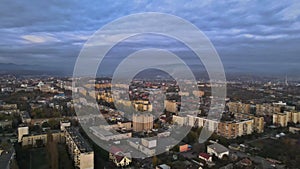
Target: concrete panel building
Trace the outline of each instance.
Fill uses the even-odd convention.
[[[48,140],[47,139],[47,133],[41,133],[43,134],[38,134],[24,135],[22,138],[22,146],[30,146],[34,147],[44,145],[46,144]],[[54,141],[58,143],[64,143],[65,141],[64,133],[60,132],[52,132],[51,134]],[[41,145],[38,145],[39,144]]]
[[[153,129],[153,123],[154,119],[153,115],[149,114],[133,114],[133,119],[132,117],[133,125],[133,131],[137,131],[138,132],[143,131],[147,131]]]
[[[29,133],[29,127],[23,124],[19,126],[18,129],[18,142],[22,142],[22,138],[24,135],[28,135]]]
[[[165,106],[166,111],[176,113],[178,112],[178,106],[176,101],[174,100],[165,100],[164,104]]]
[[[92,149],[89,145],[81,135],[77,129],[71,127],[67,127],[65,131],[66,144],[68,148],[68,150],[76,167],[80,169],[94,169],[94,153]]]

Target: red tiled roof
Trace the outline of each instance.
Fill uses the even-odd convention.
[[[118,163],[121,161],[123,161],[121,160],[125,157],[123,156],[115,155],[115,157]]]
[[[113,145],[110,149],[110,152],[113,154],[115,154],[119,152],[122,152],[122,149],[118,147],[114,146]]]
[[[198,155],[208,160],[211,156],[209,154],[205,153],[201,153]]]

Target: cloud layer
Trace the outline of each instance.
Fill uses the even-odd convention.
[[[34,0],[29,2],[23,1],[16,1],[2,0],[0,7],[0,63],[32,64],[45,65],[63,70],[71,71],[74,65],[75,60],[85,42],[93,33],[104,25],[120,17],[130,14],[142,12],[160,12],[172,14],[183,18],[194,24],[207,35],[215,46],[227,70],[244,71],[254,72],[258,71],[273,72],[287,74],[300,71],[298,63],[300,63],[300,50],[299,46],[300,42],[300,1],[274,1],[270,0],[262,1],[257,0],[251,1],[246,0],[242,1],[233,0],[225,1],[196,0],[188,1],[170,1],[149,1],[145,0],[125,1],[58,1],[42,1]],[[148,39],[142,39],[138,44],[149,43]]]

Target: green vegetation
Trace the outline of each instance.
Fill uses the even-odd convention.
[[[56,109],[53,109],[48,107],[45,107],[41,108],[35,109],[30,112],[32,118],[37,118],[35,119],[42,118],[46,118],[61,117],[61,113]]]
[[[296,138],[292,138],[293,136],[289,137],[284,137],[277,140],[269,139],[259,140],[255,142],[253,142],[249,145],[256,147],[260,149],[259,155],[266,158],[270,158],[281,161],[282,162],[291,168],[295,168],[299,167],[300,161],[299,137],[299,135],[295,136],[294,137]]]
[[[1,112],[0,117],[0,121],[11,120],[13,120],[13,116],[12,115],[2,114]]]

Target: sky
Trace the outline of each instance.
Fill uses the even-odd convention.
[[[226,71],[261,73],[270,73],[293,76],[299,76],[300,68],[300,46],[300,1],[248,0],[237,1],[233,0],[220,1],[202,0],[193,0],[187,1],[172,0],[150,1],[145,0],[91,1],[65,1],[55,0],[41,1],[37,0],[25,1],[17,1],[1,0],[0,5],[0,63],[8,63],[32,65],[68,72],[72,72],[77,57],[84,44],[93,33],[106,24],[126,15],[144,12],[160,12],[178,16],[194,24],[209,38],[216,49],[224,65]],[[151,39],[145,38],[137,44],[151,43]],[[153,43],[158,40],[154,38]]]

